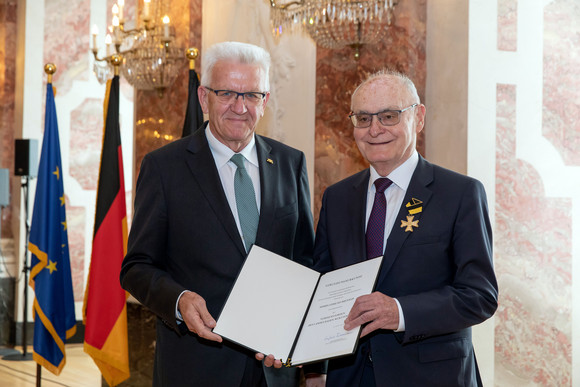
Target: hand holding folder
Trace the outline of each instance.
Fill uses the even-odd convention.
[[[290,366],[314,362],[353,353],[358,342],[360,327],[349,331],[344,330],[344,322],[357,298],[371,293],[375,285],[383,257],[371,259],[327,273],[323,275],[313,270],[257,246],[253,246],[212,332],[261,354],[272,354],[284,364]],[[263,289],[274,289],[265,293]]]

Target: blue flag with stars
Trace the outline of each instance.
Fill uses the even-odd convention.
[[[66,362],[64,342],[76,332],[76,323],[67,231],[64,188],[57,119],[52,84],[48,83],[47,90],[44,136],[38,172],[38,177],[29,240],[29,250],[32,256],[31,263],[30,286],[34,289],[35,297],[33,306],[34,320],[33,356],[36,362],[56,375],[60,373]]]

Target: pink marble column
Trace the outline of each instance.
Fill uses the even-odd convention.
[[[333,50],[317,48],[315,156],[314,206],[313,211],[317,223],[322,195],[326,187],[367,167],[369,167],[360,154],[352,136],[352,125],[347,117],[350,111],[350,103],[351,93],[368,72],[372,73],[386,67],[390,67],[408,74],[415,84],[423,101],[425,93],[426,63],[425,47],[426,43],[426,1],[411,2],[404,0],[396,10],[396,21],[389,30],[386,39],[379,44],[362,47],[360,61],[353,60],[354,53],[352,49]],[[416,147],[424,155],[424,138],[421,134]]]
[[[187,103],[188,89],[188,62],[184,59],[182,69],[174,84],[164,92],[164,96],[160,98],[156,91],[138,91],[136,95],[136,120],[134,153],[135,167],[134,179],[137,179],[141,161],[145,154],[171,142],[181,137]],[[168,15],[176,31],[176,45],[183,47],[185,56],[185,48],[194,47],[201,49],[202,0],[178,0],[171,2],[168,8]],[[201,62],[199,58],[196,62],[196,70],[199,74]]]
[[[14,117],[15,81],[16,65],[16,36],[17,0],[0,0],[0,114],[0,168],[5,168],[9,170],[11,188],[10,192],[12,197],[20,192],[19,179],[12,177],[14,169],[14,140],[15,138]],[[1,228],[3,238],[14,238],[11,227],[13,211],[18,209],[9,206],[1,210]]]

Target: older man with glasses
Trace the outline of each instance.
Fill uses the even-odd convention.
[[[123,263],[121,274],[121,285],[158,316],[153,386],[298,386],[298,369],[281,368],[281,362],[269,355],[262,363],[263,355],[254,353],[233,343],[224,341],[212,329],[249,251],[254,244],[311,267],[314,235],[305,157],[303,153],[271,139],[255,134],[256,126],[263,115],[269,96],[269,54],[260,47],[236,42],[215,44],[203,53],[201,85],[197,92],[203,110],[210,120],[191,135],[150,153],[143,160],[136,191],[134,217],[129,237],[128,252]],[[262,289],[269,293],[277,289]]]
[[[384,257],[375,292],[359,297],[344,322],[345,331],[363,327],[356,355],[330,360],[328,366],[327,385],[332,387],[379,386],[477,386],[481,383],[471,338],[471,327],[491,317],[497,308],[498,289],[492,262],[492,235],[484,187],[479,181],[432,164],[419,155],[415,149],[417,136],[423,128],[426,109],[420,102],[414,83],[404,74],[388,70],[373,74],[354,91],[351,102],[351,115],[355,141],[363,157],[370,163],[371,167],[327,188],[323,197],[314,250],[315,269],[325,272],[378,256]]]

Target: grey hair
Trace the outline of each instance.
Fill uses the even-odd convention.
[[[208,50],[203,53],[202,57],[201,86],[211,87],[213,74],[212,74],[215,64],[221,61],[230,61],[244,64],[257,65],[263,70],[262,91],[269,91],[270,86],[269,77],[269,70],[271,62],[270,54],[264,49],[255,45],[245,43],[229,41],[230,42],[223,42],[212,45]]]
[[[382,78],[395,77],[399,79],[406,88],[414,103],[421,103],[417,90],[412,80],[405,74],[401,72],[391,69],[385,68],[369,75],[359,85],[352,94],[351,99],[351,104],[352,106],[352,101],[355,95],[362,86],[368,83],[377,79]]]

